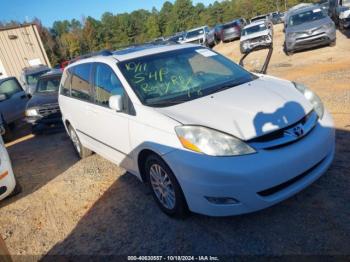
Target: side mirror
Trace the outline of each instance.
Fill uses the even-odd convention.
[[[114,95],[109,98],[109,107],[114,110],[118,112],[121,112],[123,109],[123,100],[121,95]]]
[[[6,94],[0,94],[0,102],[5,101],[3,100],[7,100],[7,98]]]

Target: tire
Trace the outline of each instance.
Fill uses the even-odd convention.
[[[337,46],[336,45],[336,39],[332,41],[331,41],[329,45],[331,47]]]
[[[287,48],[286,43],[284,43],[284,51],[287,56],[290,56],[294,54],[294,52],[293,51],[289,51]]]
[[[73,144],[75,150],[78,155],[81,159],[85,158],[91,155],[92,153],[93,152],[82,145],[78,136],[76,132],[72,126],[71,125],[68,127],[69,133],[69,135]]]
[[[5,143],[7,143],[12,141],[14,137],[13,132],[11,129],[6,126],[5,127],[5,133],[2,138],[3,138]]]
[[[16,181],[16,185],[14,189],[8,197],[12,197],[17,195],[21,193],[22,191],[22,186],[17,182],[19,181]]]
[[[5,134],[3,135],[3,139],[5,143],[10,142],[14,139],[14,137],[13,126],[12,128],[8,125],[5,124]]]
[[[144,168],[151,191],[154,199],[162,211],[169,216],[179,218],[185,218],[188,213],[188,209],[186,201],[181,188],[176,178],[171,170],[168,166],[158,155],[153,154],[148,156],[145,162]]]
[[[245,52],[242,46],[240,46],[240,51],[243,56],[245,53]]]

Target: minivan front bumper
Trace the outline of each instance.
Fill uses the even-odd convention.
[[[335,148],[335,133],[331,116],[326,112],[323,118],[308,135],[295,143],[271,150],[261,150],[255,154],[243,156],[229,157],[213,157],[199,154],[184,150],[175,150],[163,156],[163,157],[175,174],[180,184],[190,210],[196,213],[213,216],[227,216],[253,212],[271,206],[292,196],[307,187],[325,173],[333,160]],[[211,199],[234,199],[237,203],[222,204],[209,201]]]

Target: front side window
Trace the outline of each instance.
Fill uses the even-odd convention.
[[[90,101],[90,74],[92,66],[90,62],[85,64],[81,64],[74,67],[73,67],[72,71],[71,90],[71,96],[82,100],[89,101]]]
[[[37,86],[36,92],[39,93],[53,93],[58,92],[61,77],[59,74],[58,76],[42,78],[43,79],[39,79]]]
[[[318,9],[311,10],[294,15],[290,17],[289,21],[289,25],[292,26],[296,26],[301,24],[310,22],[322,19],[326,17],[326,15],[320,8],[316,8]]]
[[[243,29],[242,34],[244,36],[256,33],[258,32],[267,30],[267,28],[265,24],[258,24],[260,25],[253,26]]]
[[[121,83],[116,75],[112,69],[108,65],[100,63],[96,63],[94,78],[95,98],[95,102],[100,105],[108,106],[109,102],[109,98],[114,95],[124,95],[124,90]]]
[[[8,97],[10,97],[15,94],[19,92],[22,92],[23,90],[17,81],[18,80],[13,79],[9,79],[0,84],[0,94],[3,94],[7,96]]]
[[[256,77],[225,57],[214,52],[208,49],[197,47],[182,49],[138,58],[119,63],[118,65],[123,74],[143,104],[150,106],[167,106],[180,103],[198,98],[254,80]]]

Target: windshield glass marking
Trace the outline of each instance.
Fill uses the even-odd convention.
[[[252,75],[228,59],[204,48],[200,49],[198,47],[172,51],[164,53],[142,57],[127,61],[118,63],[120,69],[132,88],[143,103],[147,105],[164,104],[174,104],[194,99],[215,92],[220,89],[230,87],[256,79]]]

